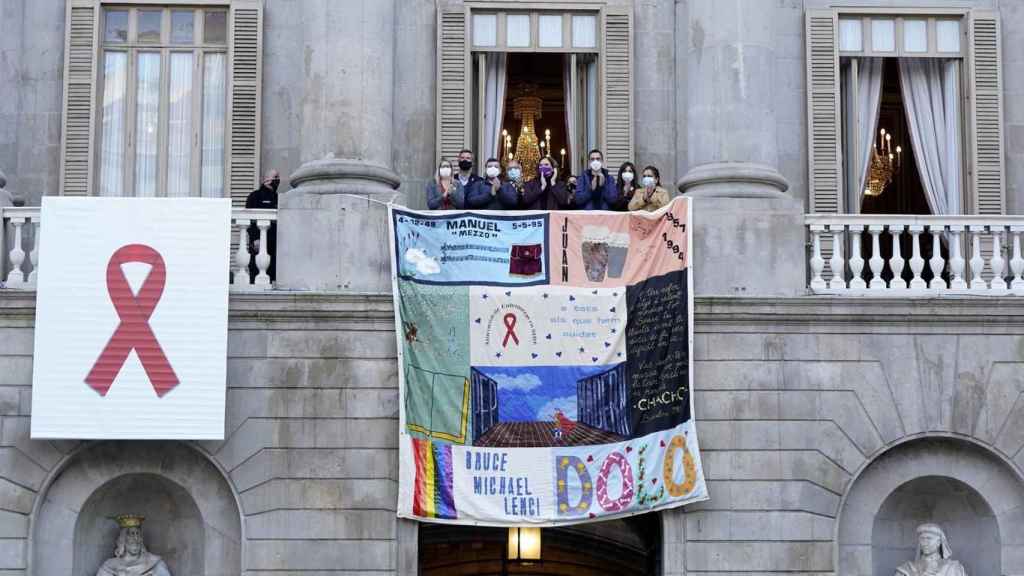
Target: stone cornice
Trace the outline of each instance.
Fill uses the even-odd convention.
[[[1024,333],[1024,297],[988,297],[948,296],[929,298],[905,298],[805,296],[793,298],[722,297],[695,298],[695,320],[698,333],[715,332],[754,332],[761,328],[766,332],[797,333],[848,333],[881,332],[936,334],[1007,334]]]
[[[890,330],[905,333],[1024,334],[1024,298],[953,297],[904,299],[900,298],[867,298],[824,296],[805,296],[792,298],[725,297],[697,297],[695,301],[697,333],[731,332],[858,333],[868,329],[871,333]],[[394,321],[392,295],[388,293],[330,293],[273,291],[253,293],[231,293],[229,317],[232,329],[326,329],[393,330]],[[34,319],[35,293],[31,291],[0,290],[0,326],[31,326]]]

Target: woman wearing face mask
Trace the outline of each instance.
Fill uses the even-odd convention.
[[[628,207],[630,211],[654,211],[666,205],[670,202],[671,198],[667,190],[661,186],[660,177],[660,173],[656,167],[652,166],[646,166],[643,171],[641,181],[642,188],[635,192],[632,199],[629,203]]]
[[[443,159],[439,164],[435,177],[427,186],[427,201],[428,209],[437,210],[463,209],[465,205],[465,189],[460,182],[452,177],[452,162]]]
[[[600,210],[605,209],[605,198],[617,196],[615,181],[604,167],[602,151],[595,149],[589,152],[589,165],[579,179],[577,194],[577,202],[586,210]]]
[[[510,210],[541,209],[545,208],[545,204],[539,201],[540,190],[535,186],[530,186],[537,181],[525,182],[519,162],[515,160],[510,160],[506,168],[509,181],[499,191],[499,200],[503,208]]]
[[[616,211],[624,211],[628,210],[629,204],[633,197],[636,190],[636,184],[635,179],[637,171],[635,165],[631,162],[627,161],[620,166],[614,188],[609,189],[613,194],[604,197],[606,209]]]
[[[557,209],[561,207],[560,203],[564,200],[568,202],[570,198],[565,184],[558,181],[558,163],[550,156],[541,157],[538,166],[537,177],[527,183],[527,195],[536,198],[535,203],[536,209]]]
[[[478,209],[499,210],[503,208],[499,197],[501,189],[509,184],[501,179],[501,163],[495,158],[489,158],[485,165],[485,178],[474,183],[466,192],[466,204],[469,209]]]
[[[522,210],[540,210],[548,208],[549,196],[556,185],[557,171],[557,166],[550,157],[544,157],[539,162],[537,176],[531,181],[522,184],[521,169],[517,163],[515,167],[520,174],[518,181],[513,180],[508,193],[502,192],[501,197],[502,203],[507,209]],[[513,169],[511,162],[508,168],[511,178]]]

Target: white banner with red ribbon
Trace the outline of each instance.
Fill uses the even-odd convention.
[[[225,413],[229,252],[231,207],[229,199],[164,199],[44,197],[42,205],[34,349],[31,436],[37,438],[112,439],[223,439]]]

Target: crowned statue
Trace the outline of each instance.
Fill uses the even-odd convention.
[[[895,576],[967,576],[963,565],[959,562],[952,559],[952,552],[942,528],[938,524],[926,523],[917,527],[918,545],[916,559],[905,563],[896,570]]]
[[[105,561],[97,572],[97,576],[171,576],[169,569],[162,559],[157,555],[150,553],[146,548],[143,541],[142,526],[145,517],[134,515],[121,515],[114,518],[120,528],[114,550],[114,557]]]

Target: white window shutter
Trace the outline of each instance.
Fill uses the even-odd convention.
[[[971,115],[970,148],[973,211],[977,214],[1005,214],[1005,182],[1002,119],[1001,45],[998,14],[980,10],[971,12],[969,20],[969,48],[970,52],[969,69],[970,111]]]
[[[830,10],[807,10],[806,15],[806,60],[808,100],[808,130],[809,208],[812,213],[838,213],[842,205],[841,190],[841,160],[838,58],[836,34],[837,26],[835,14]]]
[[[71,196],[87,196],[91,190],[94,164],[93,155],[98,45],[100,7],[98,0],[68,0],[66,11],[66,25],[61,153],[60,194]]]
[[[604,154],[607,166],[617,168],[622,162],[635,160],[633,155],[632,100],[632,15],[629,6],[607,6],[605,14],[603,35],[604,49],[603,78]]]
[[[257,187],[259,182],[260,135],[260,101],[262,74],[262,25],[263,9],[261,0],[232,0],[230,7],[230,56],[228,114],[228,186],[234,206],[243,206],[249,193]]]
[[[438,87],[436,145],[437,151],[441,157],[449,159],[455,158],[461,149],[465,148],[469,142],[468,128],[470,108],[468,96],[471,75],[467,47],[467,37],[469,33],[464,3],[459,1],[439,3],[438,12],[438,25],[437,67],[440,79],[440,83]]]

